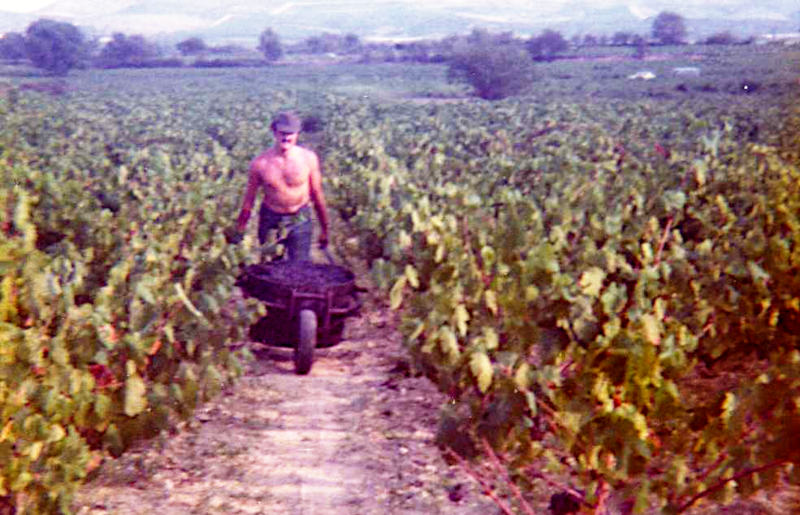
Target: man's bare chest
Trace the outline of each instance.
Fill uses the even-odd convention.
[[[307,183],[309,178],[309,172],[308,167],[301,162],[293,160],[275,160],[270,162],[264,171],[264,182],[271,185],[282,185],[290,187],[297,187]]]

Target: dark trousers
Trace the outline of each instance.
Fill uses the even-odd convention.
[[[311,207],[307,205],[292,214],[276,213],[262,203],[259,212],[258,238],[261,245],[265,244],[270,237],[270,232],[274,230],[273,238],[284,245],[288,252],[288,259],[296,261],[303,260],[310,261],[310,254],[312,234]]]

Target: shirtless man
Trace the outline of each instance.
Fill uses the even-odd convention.
[[[324,249],[328,242],[328,219],[325,200],[322,188],[319,159],[314,152],[297,145],[297,140],[301,127],[301,120],[293,113],[285,112],[279,114],[272,122],[271,127],[275,141],[274,145],[259,155],[251,162],[248,181],[241,210],[235,227],[239,234],[244,233],[259,188],[264,194],[259,213],[258,239],[262,246],[267,240],[270,230],[286,228],[290,231],[285,241],[290,260],[310,260],[311,235],[312,231],[310,202],[314,206],[320,225],[319,246]]]

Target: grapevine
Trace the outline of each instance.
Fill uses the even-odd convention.
[[[599,509],[607,502],[607,485],[636,511],[682,512],[703,499],[726,501],[787,480],[797,484],[798,456],[791,437],[800,427],[797,318],[798,214],[800,171],[779,146],[764,144],[739,145],[730,114],[707,109],[702,120],[686,110],[637,103],[531,106],[510,101],[500,105],[468,104],[431,109],[427,116],[400,106],[385,115],[347,104],[337,107],[329,138],[335,190],[348,211],[351,230],[364,245],[378,283],[385,285],[391,306],[402,310],[407,345],[418,366],[462,407],[443,440],[473,440],[466,457],[488,441],[487,459],[503,454],[514,484],[528,489],[555,483],[553,477],[569,477],[584,504]],[[702,371],[728,359],[752,362],[726,389],[699,394],[691,388]],[[652,137],[653,126],[685,133],[668,149]],[[764,137],[781,142],[778,132]]]

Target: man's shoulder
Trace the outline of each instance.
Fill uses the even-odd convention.
[[[316,158],[317,156],[316,152],[309,148],[302,146],[297,145],[299,146],[295,147],[302,152],[305,156],[312,157]]]
[[[252,165],[257,165],[257,166],[266,164],[270,162],[274,157],[274,153],[272,149],[268,149],[263,151],[255,157],[254,157],[252,161]]]
[[[268,159],[263,155],[259,155],[251,160],[250,167],[251,170],[257,170],[262,168],[267,165]]]

